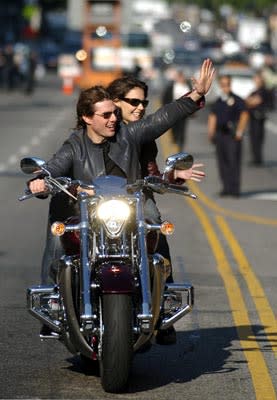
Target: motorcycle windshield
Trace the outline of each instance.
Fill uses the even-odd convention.
[[[127,194],[126,187],[127,183],[127,179],[121,177],[115,176],[100,176],[93,180],[93,184],[96,192],[99,195],[125,195]]]

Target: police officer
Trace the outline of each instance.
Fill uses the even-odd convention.
[[[220,176],[222,183],[222,190],[219,196],[228,196],[239,197],[240,193],[240,179],[241,165],[242,143],[242,137],[247,125],[248,119],[248,113],[243,99],[233,93],[231,89],[231,77],[227,75],[223,75],[219,77],[219,84],[221,91],[221,95],[212,106],[208,119],[208,137],[211,142],[215,144],[216,148],[216,154]]]
[[[246,99],[246,104],[248,108],[249,112],[250,121],[249,122],[249,130],[250,148],[252,156],[252,160],[251,164],[258,166],[263,164],[263,149],[265,134],[265,127],[266,113],[269,107],[269,99],[268,90],[266,89],[263,77],[258,71],[254,76],[254,80],[256,88]]]

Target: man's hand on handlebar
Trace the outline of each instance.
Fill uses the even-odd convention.
[[[45,182],[44,179],[36,179],[29,182],[29,188],[32,193],[36,193],[47,192],[47,187]]]

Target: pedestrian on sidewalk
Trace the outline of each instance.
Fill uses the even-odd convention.
[[[15,88],[16,84],[16,80],[18,77],[18,72],[17,67],[15,61],[15,56],[14,49],[13,45],[9,43],[4,48],[2,56],[3,56],[3,78],[4,86],[7,91],[11,91]]]
[[[219,77],[219,85],[221,90],[221,94],[212,106],[211,111],[208,117],[208,137],[211,142],[215,144],[218,167],[220,177],[222,184],[222,190],[219,194],[223,196],[239,197],[240,193],[240,185],[242,146],[242,138],[247,126],[248,118],[247,108],[243,99],[233,93],[231,89],[231,77],[227,75],[223,75]]]
[[[25,93],[29,95],[33,93],[35,85],[35,74],[37,63],[37,56],[35,52],[36,51],[31,50],[28,55],[28,60],[27,58],[28,64],[28,66],[26,76],[26,84]]]

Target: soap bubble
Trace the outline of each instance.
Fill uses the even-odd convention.
[[[104,26],[99,26],[96,28],[96,32],[97,36],[102,37],[106,35],[107,33],[107,28]]]
[[[191,27],[191,26],[190,22],[186,21],[182,21],[180,24],[180,30],[185,33],[189,31],[190,31]]]

